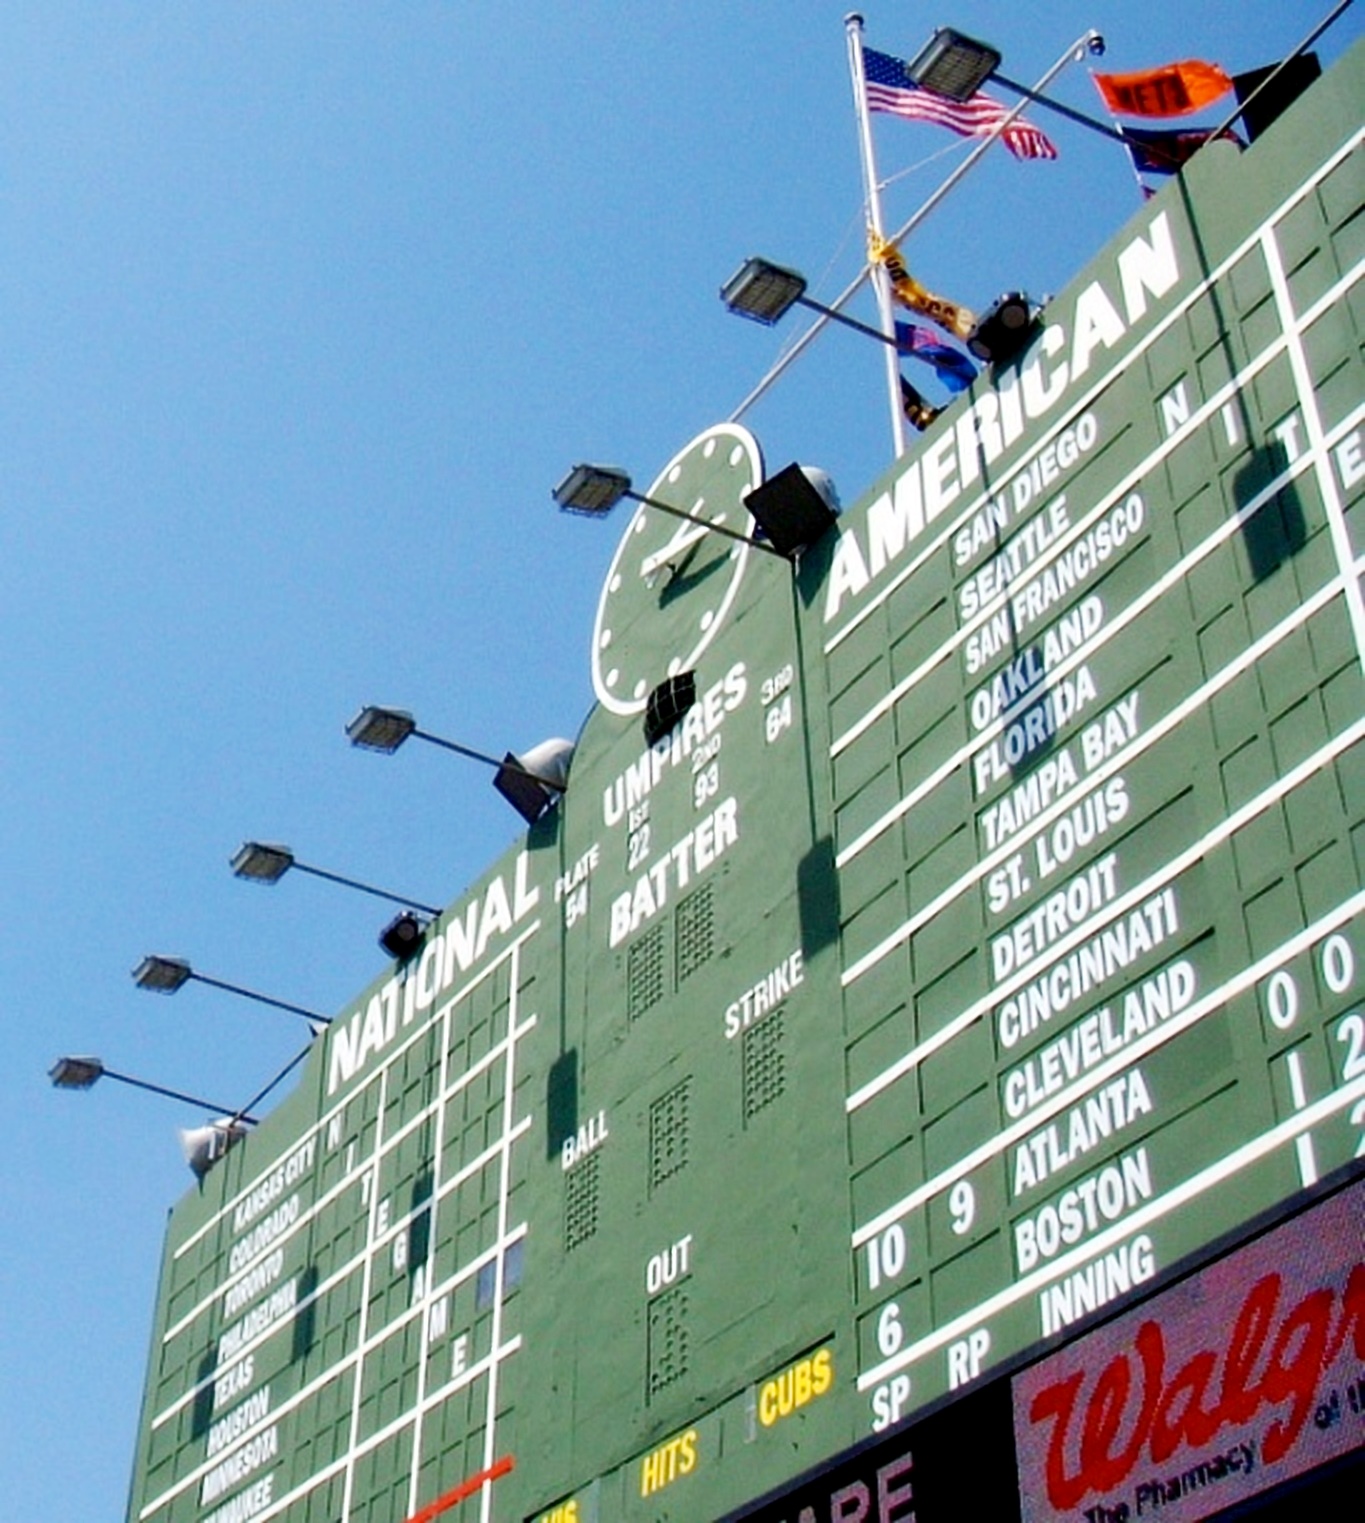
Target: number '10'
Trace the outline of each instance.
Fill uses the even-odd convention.
[[[907,1266],[908,1250],[904,1227],[899,1223],[893,1223],[866,1244],[868,1285],[874,1292],[883,1282],[896,1280]],[[968,1180],[959,1179],[949,1193],[949,1206],[954,1234],[961,1235],[970,1230],[975,1218],[975,1190]]]

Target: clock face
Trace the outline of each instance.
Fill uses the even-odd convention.
[[[693,668],[719,629],[732,604],[751,553],[750,547],[642,502],[630,522],[615,555],[599,601],[593,640],[593,682],[599,702],[621,716],[644,712],[650,691],[667,677]],[[742,499],[762,481],[762,458],[757,442],[745,428],[727,422],[705,431],[675,456],[644,495],[737,534],[752,535],[753,524]]]

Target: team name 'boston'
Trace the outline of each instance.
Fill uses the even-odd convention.
[[[1043,418],[1065,397],[1072,385],[1086,374],[1097,351],[1116,346],[1148,312],[1148,299],[1164,297],[1180,280],[1179,260],[1166,212],[1154,217],[1145,236],[1138,236],[1123,249],[1117,259],[1118,300],[1099,279],[1086,284],[1077,297],[1069,323],[1050,320],[1022,369],[1004,368],[994,388],[983,389],[951,427],[913,459],[892,485],[868,507],[865,526],[850,521],[842,529],[829,574],[824,616],[827,622],[836,617],[846,598],[859,596],[904,553],[923,529],[956,502],[1023,434],[1026,422]]]

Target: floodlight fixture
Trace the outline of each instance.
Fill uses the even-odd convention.
[[[300,1016],[308,1022],[315,1035],[324,1027],[331,1024],[331,1018],[293,1004],[194,971],[186,960],[150,954],[131,973],[138,988],[158,993],[173,994],[191,980]]]
[[[383,929],[378,939],[380,947],[397,961],[404,962],[414,956],[422,942],[430,923],[411,910],[405,910],[396,917]]]
[[[907,73],[917,85],[930,92],[960,103],[969,100],[992,75],[1002,61],[1002,54],[991,45],[973,39],[951,28],[939,28],[917,56],[907,64]]]
[[[562,511],[590,517],[606,517],[624,497],[631,495],[632,482],[628,473],[618,467],[581,463],[572,467],[551,494]]]
[[[552,497],[562,511],[589,517],[605,517],[624,497],[720,536],[772,555],[781,554],[773,546],[673,505],[635,491],[629,475],[618,467],[581,463],[572,467],[552,492]]]
[[[569,768],[574,748],[569,740],[549,739],[519,756],[509,751],[499,758],[420,729],[410,712],[371,705],[363,708],[345,728],[352,745],[392,754],[410,735],[495,769],[494,785],[531,824],[560,795],[567,793]],[[412,905],[416,902],[408,899],[396,902]]]
[[[68,1090],[88,1090],[103,1077],[209,1111],[231,1111],[232,1107],[227,1107],[110,1069],[100,1058],[91,1056],[65,1056],[57,1060],[49,1071],[49,1077],[55,1087]],[[245,1113],[236,1113],[239,1120],[254,1124],[256,1118]]]
[[[721,286],[720,297],[731,313],[771,326],[781,320],[793,306],[802,301],[807,289],[807,281],[801,273],[759,257],[751,257]]]
[[[276,884],[292,866],[298,865],[289,847],[252,841],[244,843],[230,860],[230,866],[234,875],[245,880],[265,884]]]
[[[418,733],[414,717],[405,711],[376,706],[366,706],[346,725],[346,733],[352,744],[358,747],[392,754],[413,734]]]
[[[108,1072],[98,1057],[67,1057],[59,1058],[49,1071],[49,1077],[55,1087],[82,1091],[90,1088]]]
[[[973,39],[951,28],[939,28],[919,54],[907,64],[907,73],[914,83],[931,93],[959,103],[966,102],[988,81],[1093,131],[1127,146],[1128,141],[1121,130],[1054,100],[999,73],[1002,54],[993,45]],[[1103,55],[1106,45],[1103,36],[1092,29],[1081,36],[1074,50],[1075,57]]]
[[[181,1147],[188,1164],[200,1181],[226,1151],[245,1136],[247,1127],[257,1125],[258,1119],[252,1112],[308,1057],[313,1045],[311,1040],[275,1074],[245,1105],[235,1108],[221,1105],[112,1070],[97,1056],[60,1057],[48,1072],[55,1087],[71,1090],[89,1090],[100,1078],[107,1078],[221,1115],[203,1127],[180,1130]]]
[[[247,881],[268,884],[277,883],[292,867],[300,872],[351,888],[394,903],[415,907],[432,916],[440,913],[438,908],[421,904],[409,896],[398,895],[347,877],[300,862],[286,845],[246,841],[229,862],[234,875]]]
[[[721,288],[720,295],[728,310],[735,314],[770,326],[776,323],[795,305],[800,305],[893,348],[898,346],[894,336],[806,296],[807,281],[800,273],[758,257],[750,257]]]
[[[794,557],[822,536],[837,521],[838,499],[831,480],[825,472],[793,463],[777,473],[745,496],[744,505],[766,536],[785,557]]]
[[[148,991],[170,994],[176,992],[194,976],[189,963],[184,960],[156,955],[149,955],[142,960],[132,975],[138,987]]]
[[[991,149],[998,135],[994,130],[990,136],[979,139],[970,151],[907,220],[888,236],[887,241],[899,246],[936,210]],[[822,318],[808,326],[784,351],[759,381],[730,413],[728,421],[736,422],[743,418],[801,356],[824,329],[827,319]],[[1039,94],[1070,64],[1089,54],[1104,52],[1104,41],[1098,32],[1087,30],[1068,46],[1042,76],[1028,96],[1063,114],[1073,115],[1087,126],[1123,141],[1122,135],[1047,100]],[[851,300],[872,273],[872,267],[864,262],[855,277],[830,304],[837,311]],[[860,26],[863,18],[852,12],[846,22]],[[1353,0],[1339,0],[1339,9],[1351,4]],[[898,397],[895,412],[901,415]]]

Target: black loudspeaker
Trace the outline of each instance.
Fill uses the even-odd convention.
[[[790,558],[820,538],[836,521],[835,512],[800,465],[792,463],[745,496],[744,505],[775,550]]]
[[[1245,72],[1234,77],[1234,86],[1238,102],[1243,105],[1241,117],[1249,143],[1260,136],[1322,73],[1316,53],[1306,53],[1286,60],[1283,66],[1269,66]],[[1259,89],[1273,74],[1275,78],[1263,89]]]
[[[667,735],[694,705],[696,698],[695,672],[688,671],[676,675],[659,684],[648,697],[644,722],[644,733],[647,744],[652,745]]]
[[[380,946],[392,957],[399,961],[405,961],[413,956],[421,944],[428,924],[412,911],[404,911],[385,927],[378,938]]]
[[[994,365],[1004,364],[1021,350],[1032,336],[1036,325],[1032,304],[1023,292],[1011,292],[1000,296],[980,320],[967,339],[968,348],[980,359]]]

